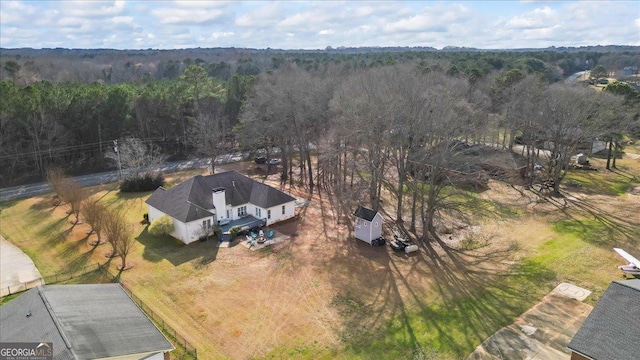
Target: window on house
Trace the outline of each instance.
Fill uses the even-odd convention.
[[[270,219],[271,219],[271,210],[267,210],[267,218]]]
[[[226,216],[227,218],[231,218],[231,212],[230,210],[226,210]]]
[[[242,217],[247,215],[246,208],[246,206],[240,206],[242,207],[238,207],[237,211],[238,217]]]
[[[206,226],[209,230],[212,226],[212,224],[211,219],[208,219],[207,222],[207,226]]]
[[[202,225],[203,228],[206,228],[206,220],[203,220]]]
[[[261,218],[261,210],[260,208],[256,208],[256,217]]]
[[[364,221],[364,226],[367,227],[368,226],[368,222],[366,221]]]
[[[285,213],[285,205],[283,205],[282,208],[282,215],[286,214]]]
[[[379,223],[377,222],[375,222],[375,227],[378,227],[379,225]]]

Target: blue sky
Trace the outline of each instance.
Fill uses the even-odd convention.
[[[166,49],[201,47],[235,47],[297,49],[322,49],[328,46],[428,46],[439,48],[446,46],[461,46],[481,48],[506,48],[602,45],[640,45],[640,2],[636,1],[412,1],[253,1],[247,2],[225,1],[21,1],[1,0],[0,5],[0,46],[6,48],[26,47],[39,48],[63,47],[67,48]]]

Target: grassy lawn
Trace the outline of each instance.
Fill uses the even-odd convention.
[[[640,171],[635,163],[625,159],[618,161],[623,172],[571,172],[568,178],[582,185],[567,188],[576,198],[567,208],[561,208],[556,200],[527,200],[505,186],[468,197],[467,207],[495,215],[482,217],[482,233],[491,243],[485,248],[460,252],[445,251],[436,245],[417,256],[400,256],[385,248],[372,248],[351,240],[345,227],[329,220],[323,228],[316,219],[333,215],[327,200],[315,197],[299,223],[282,230],[292,239],[277,249],[252,252],[241,246],[219,249],[214,241],[198,242],[186,247],[173,238],[151,236],[141,222],[149,193],[119,194],[112,185],[90,188],[89,192],[111,207],[122,207],[135,228],[136,245],[129,257],[135,268],[122,273],[121,281],[139,298],[196,347],[200,358],[272,358],[328,359],[375,358],[462,358],[493,333],[513,320],[561,282],[570,282],[595,292],[586,302],[594,304],[612,280],[622,279],[616,265],[623,263],[611,248],[619,245],[638,256],[637,196],[625,192],[636,183]],[[53,208],[49,196],[2,203],[0,233],[30,256],[43,276],[78,270],[90,264],[108,262],[104,256],[109,244],[94,248],[88,245],[87,225],[71,226],[64,206]],[[73,279],[74,283],[90,283],[103,281],[89,275]],[[192,176],[192,172],[168,179],[171,184]],[[115,274],[115,264],[108,264],[110,271]]]

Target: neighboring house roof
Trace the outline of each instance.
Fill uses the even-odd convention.
[[[354,213],[355,216],[371,222],[374,218],[376,216],[377,212],[371,209],[359,205],[355,212]]]
[[[54,359],[82,359],[105,358],[170,351],[175,348],[131,299],[119,284],[95,284],[91,285],[42,285],[28,291],[0,307],[0,342],[53,342]]]
[[[569,344],[568,348],[588,358],[601,360],[630,359],[637,358],[640,353],[640,342],[637,338],[640,319],[640,279],[629,280],[612,282]]]
[[[212,193],[212,189],[225,188],[225,201],[227,205],[236,206],[251,203],[264,209],[294,201],[293,197],[279,190],[249,178],[235,171],[230,171],[206,176],[195,176],[169,189],[159,188],[147,199],[146,203],[182,222],[189,222],[213,215],[206,209],[214,209]]]

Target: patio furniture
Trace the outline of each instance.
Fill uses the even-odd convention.
[[[276,232],[272,229],[268,231],[267,238],[272,239],[274,237],[275,233]]]

